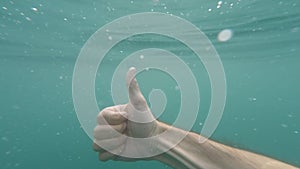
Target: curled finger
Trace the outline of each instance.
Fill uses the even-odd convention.
[[[103,149],[107,151],[114,150],[121,146],[125,144],[126,140],[126,137],[122,135],[122,136],[110,139],[103,140],[99,140],[95,139],[93,143],[97,145],[94,145],[96,151],[101,151]]]
[[[126,123],[121,123],[123,124],[115,125],[97,125],[94,129],[94,138],[100,140],[109,139],[120,136],[125,130],[126,128]]]
[[[111,125],[115,125],[125,122],[127,119],[127,113],[123,111],[120,112],[116,111],[109,110],[105,110],[101,112],[100,112],[97,118],[97,120],[98,124],[103,125],[107,124]]]

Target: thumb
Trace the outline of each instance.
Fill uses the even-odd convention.
[[[127,85],[129,94],[129,102],[127,107],[128,115],[128,124],[127,122],[128,135],[133,137],[142,138],[148,137],[151,133],[156,124],[155,119],[150,110],[144,97],[139,88],[139,86],[135,77],[136,75],[136,69],[132,66],[128,71],[127,73],[126,80]]]
[[[135,109],[142,111],[144,111],[148,109],[148,106],[146,101],[143,95],[140,90],[138,83],[135,77],[136,75],[136,69],[135,67],[131,67],[128,71],[127,73],[126,80],[127,88],[128,86],[129,101]]]

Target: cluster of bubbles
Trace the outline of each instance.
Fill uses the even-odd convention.
[[[220,8],[223,2],[224,1],[218,1],[217,6],[217,8]]]
[[[229,3],[225,1],[218,1],[216,7],[218,9],[220,9],[224,3],[224,5],[229,5],[229,8],[233,8],[234,4],[238,5],[241,1],[242,0],[237,0],[235,4],[234,2]],[[209,8],[208,11],[210,12],[214,9],[211,8]]]
[[[15,12],[19,13],[19,16],[20,14],[23,18],[24,16],[24,19],[28,21],[32,21],[33,20],[22,11],[20,9],[16,8],[17,9],[14,9]],[[9,8],[5,6],[3,6],[2,9],[6,11],[7,11],[7,15],[10,16],[14,15],[13,14],[13,10],[10,9],[11,8]],[[39,13],[43,15],[44,14],[41,10],[41,13],[37,7],[31,7],[30,10],[35,13]],[[16,20],[14,21],[18,24],[22,23],[20,22],[22,21]],[[14,2],[12,1],[9,2],[11,3],[9,4],[14,5]],[[44,5],[40,4],[39,3],[39,7],[41,7]]]

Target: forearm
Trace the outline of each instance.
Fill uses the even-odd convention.
[[[167,164],[176,169],[229,169],[283,169],[296,169],[296,167],[291,166],[282,162],[260,155],[231,147],[209,140],[204,143],[199,143],[200,138],[201,136],[195,133],[189,132],[185,138],[177,145],[164,154],[155,157],[155,159]],[[184,133],[185,131],[174,127],[170,128],[171,127],[162,123],[160,126],[162,131],[169,129],[173,130],[177,133],[179,132]],[[173,143],[172,137],[162,138],[162,144],[166,146]]]

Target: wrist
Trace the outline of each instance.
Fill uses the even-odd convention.
[[[216,166],[212,165],[205,165],[212,159],[206,155],[207,147],[210,147],[210,142],[208,141],[203,144],[199,143],[200,139],[204,137],[195,133],[182,130],[173,126],[168,125],[164,123],[159,122],[158,127],[156,131],[159,133],[165,132],[166,130],[170,133],[159,138],[158,148],[160,146],[163,153],[159,155],[155,156],[150,159],[157,160],[170,166],[176,169],[182,169],[203,168],[212,168]],[[178,139],[180,138],[182,139],[179,142]]]

